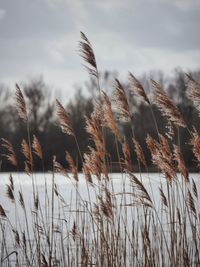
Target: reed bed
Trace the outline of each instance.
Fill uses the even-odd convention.
[[[153,137],[148,134],[144,142],[148,148],[153,162],[158,171],[157,176],[157,189],[153,185],[141,144],[137,140],[134,133],[134,114],[132,114],[127,92],[119,80],[114,80],[112,98],[105,93],[99,82],[99,73],[95,56],[92,46],[85,34],[81,32],[80,53],[83,58],[89,74],[95,77],[99,94],[95,102],[94,109],[91,115],[85,118],[86,124],[85,128],[93,143],[86,152],[81,151],[70,118],[70,114],[58,100],[56,100],[56,111],[61,130],[67,135],[72,136],[82,164],[82,173],[78,173],[78,167],[75,159],[66,151],[66,166],[62,166],[54,155],[52,162],[51,181],[47,180],[44,173],[44,186],[42,194],[39,188],[34,173],[34,153],[41,161],[44,169],[44,162],[42,149],[39,141],[35,135],[31,135],[29,125],[29,112],[21,88],[16,84],[16,106],[20,117],[27,126],[27,134],[21,144],[21,150],[24,156],[24,170],[32,185],[31,194],[28,202],[24,200],[24,188],[18,176],[19,186],[15,186],[15,180],[11,174],[5,191],[7,198],[8,204],[13,206],[13,214],[9,213],[6,206],[0,203],[0,266],[37,266],[41,267],[64,266],[147,266],[200,266],[200,219],[198,182],[191,178],[184,161],[179,143],[179,129],[183,128],[190,133],[190,140],[184,140],[191,145],[198,166],[200,159],[200,136],[197,129],[188,129],[183,117],[173,101],[156,81],[151,80],[154,98],[150,100],[143,87],[133,74],[129,73],[130,92],[136,95],[148,106],[152,116],[152,121],[157,131],[157,138]],[[116,150],[118,154],[118,164],[120,171],[118,175],[119,186],[116,188],[112,173],[112,164],[110,155],[106,151],[106,130],[110,130],[115,138]],[[194,103],[195,107],[199,110],[200,102],[200,85],[191,76],[186,74],[188,96]],[[2,145],[6,150],[5,158],[18,170],[18,162],[12,145],[8,140],[2,139]],[[157,106],[161,113],[166,118],[167,124],[165,133],[159,130],[152,106]],[[73,189],[70,196],[66,196],[58,186],[56,178],[58,174],[66,178],[66,187],[69,181]],[[148,179],[144,178],[142,172],[134,173],[131,151],[133,146],[136,154],[138,169],[145,167]],[[131,129],[132,139],[132,148],[124,136],[120,121]],[[80,180],[84,185],[84,196],[80,189]]]

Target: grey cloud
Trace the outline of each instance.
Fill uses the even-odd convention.
[[[80,63],[82,62],[78,54],[79,31],[84,30],[94,47],[98,62],[102,69],[106,68],[116,69],[123,72],[129,68],[146,71],[152,67],[163,68],[164,71],[177,66],[193,68],[199,65],[198,51],[200,55],[200,37],[198,33],[200,22],[200,2],[195,0],[128,0],[124,1],[118,0],[77,0],[73,1],[67,0],[8,0],[0,2],[0,74],[3,80],[13,82],[16,77],[20,79],[25,75],[34,73],[43,74],[50,81],[59,82],[61,87],[69,83],[69,88],[74,83],[78,83],[78,77],[87,77]]]
[[[0,25],[1,38],[11,38],[9,39],[17,38],[15,39],[23,38],[21,39],[30,38],[39,38],[43,39],[50,38],[55,38],[61,34],[68,32],[73,29],[73,26],[70,17],[64,9],[52,9],[44,2],[40,0],[33,0],[35,1],[28,0],[24,0],[14,1],[8,0],[1,5],[3,9],[5,9],[7,14],[4,20]]]
[[[122,40],[124,39],[128,42],[130,42],[135,45],[145,47],[166,48],[174,50],[186,50],[199,48],[200,42],[200,37],[197,33],[197,25],[200,25],[200,6],[195,9],[189,9],[189,12],[182,11],[181,9],[169,3],[162,4],[162,1],[146,1],[142,0],[140,1],[128,1],[119,9],[112,9],[107,12],[98,13],[98,10],[95,6],[90,17],[92,22],[87,25],[92,32],[105,30],[108,31],[113,32],[120,36]]]

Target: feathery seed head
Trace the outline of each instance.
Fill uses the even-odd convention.
[[[33,147],[33,151],[41,160],[43,158],[41,146],[39,141],[35,135],[33,137],[32,149]]]
[[[154,89],[154,100],[156,105],[159,109],[164,117],[165,117],[172,123],[177,127],[186,127],[186,125],[178,109],[172,100],[166,93],[163,89],[158,83],[153,80],[151,80],[152,86]]]
[[[16,105],[18,113],[20,118],[26,122],[28,119],[27,113],[25,100],[21,90],[18,84],[16,84],[16,90],[15,94],[16,98]]]
[[[96,60],[94,52],[92,47],[91,44],[86,36],[82,31],[81,33],[81,41],[79,43],[80,54],[81,56],[88,65],[89,66],[85,66],[87,70],[88,70],[90,74],[96,77],[98,76],[98,73]]]
[[[102,92],[102,101],[103,109],[102,107],[103,113],[103,118],[102,122],[103,126],[109,128],[114,135],[115,135],[119,142],[121,140],[121,136],[116,124],[114,117],[114,114],[113,114],[111,102],[108,96],[105,92]]]
[[[11,143],[7,140],[3,138],[2,139],[2,143],[3,141],[2,145],[6,150],[7,148],[7,154],[5,154],[5,156],[10,163],[14,166],[17,167],[18,165],[16,155],[14,151],[14,149]]]
[[[190,75],[186,74],[185,73],[186,79],[187,89],[186,94],[187,92],[187,97],[193,102],[195,107],[196,107],[199,112],[200,110],[200,84],[191,77]]]
[[[116,79],[115,78],[114,93],[114,101],[117,108],[118,113],[119,115],[119,119],[120,119],[125,122],[131,122],[131,115],[129,110],[129,106],[125,91],[123,87],[120,82]]]
[[[60,121],[60,125],[63,132],[69,135],[70,135],[74,136],[74,132],[72,127],[70,118],[68,114],[64,108],[58,100],[56,100],[57,113],[59,121]]]
[[[129,78],[131,89],[133,92],[134,93],[142,99],[145,103],[150,104],[150,102],[142,85],[141,84],[135,77],[132,73],[129,73]]]

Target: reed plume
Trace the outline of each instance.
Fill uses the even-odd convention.
[[[30,174],[31,170],[33,166],[33,162],[31,149],[25,139],[23,139],[21,145],[21,150],[25,158],[25,170],[27,174]]]
[[[97,77],[98,77],[98,73],[96,60],[94,52],[91,44],[86,36],[82,31],[81,34],[81,41],[79,43],[80,54],[81,56],[88,65],[85,66],[89,73],[94,76]]]
[[[25,100],[21,90],[18,84],[16,84],[16,90],[15,94],[16,98],[16,105],[19,116],[24,122],[27,122],[28,119],[26,105]]]
[[[127,170],[130,171],[132,171],[133,170],[132,163],[131,155],[129,145],[127,141],[128,140],[124,140],[123,145],[122,143],[122,147],[124,158],[124,165],[125,165]]]
[[[41,146],[39,141],[37,137],[34,135],[33,137],[33,141],[32,145],[33,151],[42,161],[43,157]]]
[[[187,168],[186,168],[182,153],[181,152],[179,147],[175,145],[174,146],[174,157],[175,161],[177,161],[178,166],[177,166],[179,171],[183,177],[184,177],[186,182],[189,182],[189,174]]]
[[[103,118],[102,122],[103,126],[109,128],[114,135],[115,135],[119,142],[120,140],[121,142],[121,136],[118,128],[117,127],[114,117],[114,115],[112,109],[112,105],[110,100],[108,96],[105,92],[102,92],[102,100],[103,108],[102,106],[103,114]]]
[[[21,150],[23,154],[25,157],[25,158],[30,165],[32,161],[32,157],[31,150],[28,144],[25,139],[23,139],[21,145]]]
[[[3,138],[2,137],[2,142],[3,142],[2,146],[7,149],[7,153],[4,155],[11,164],[15,167],[19,166],[18,165],[18,164],[15,152],[14,153],[14,149],[11,143],[7,140]]]
[[[137,158],[146,168],[147,166],[147,165],[143,151],[141,146],[137,140],[133,138],[134,148],[135,146],[135,152],[137,156]]]
[[[116,79],[115,78],[114,91],[114,100],[117,110],[118,115],[120,120],[122,120],[124,122],[131,122],[131,116],[129,108],[129,106],[126,94],[124,89],[121,83]]]
[[[169,143],[167,139],[164,135],[160,134],[159,133],[160,146],[163,152],[163,154],[165,157],[166,158],[170,161],[168,162],[172,162],[170,163],[173,164],[173,154],[170,147]]]
[[[74,132],[72,127],[70,118],[68,113],[67,112],[58,100],[56,100],[57,115],[60,122],[61,130],[62,128],[63,133],[65,133],[65,134],[74,136]]]
[[[150,102],[142,85],[141,84],[135,77],[132,73],[129,73],[129,78],[131,91],[143,100],[146,104],[150,104]]]
[[[91,179],[91,175],[95,175],[99,181],[101,178],[101,174],[103,171],[103,161],[102,157],[101,152],[97,151],[94,149],[90,147],[89,148],[90,152],[84,154],[84,161],[83,166],[85,173],[86,171],[87,177],[90,181]]]
[[[153,80],[151,80],[152,86],[154,89],[154,101],[157,106],[161,112],[163,116],[167,118],[174,126],[179,127],[186,127],[186,125],[178,109],[172,100],[166,93],[163,89],[158,83]]]
[[[153,203],[151,198],[149,194],[143,184],[133,173],[129,172],[129,177],[131,182],[133,186],[137,191],[136,192],[137,195],[136,195],[139,199],[141,203],[142,204],[148,207],[153,207]]]
[[[199,163],[200,161],[200,137],[196,129],[194,128],[193,132],[192,133],[192,137],[191,141],[192,149],[194,155],[198,161]]]
[[[101,152],[102,159],[104,156],[104,144],[102,130],[102,113],[101,108],[99,103],[96,105],[94,110],[90,117],[91,118],[86,117],[86,131],[90,134],[91,138],[91,140],[93,140],[98,151]]]
[[[187,91],[186,90],[187,96],[194,104],[194,105],[199,112],[200,110],[200,84],[191,77],[190,75],[186,74],[185,73],[186,77]]]
[[[171,156],[169,158],[169,151],[167,152],[162,144],[160,144],[149,135],[148,135],[146,139],[147,146],[149,149],[151,153],[153,165],[154,163],[158,168],[165,176],[171,183],[176,176],[176,171],[174,165],[173,160]]]
[[[113,217],[113,211],[111,202],[106,198],[105,200],[102,198],[100,198],[100,207],[103,214],[105,216],[110,219],[114,218]]]

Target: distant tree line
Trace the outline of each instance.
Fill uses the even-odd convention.
[[[40,142],[42,148],[44,160],[44,164],[33,154],[34,167],[34,171],[52,170],[52,160],[55,155],[58,162],[67,167],[65,157],[66,150],[70,153],[74,159],[80,171],[81,169],[81,160],[73,138],[62,133],[56,116],[55,107],[55,95],[49,87],[45,83],[41,76],[37,78],[21,85],[21,88],[25,97],[27,107],[29,114],[29,119],[30,135],[32,139],[34,134]],[[16,104],[14,98],[14,92],[2,84],[0,86],[0,99],[1,103],[0,110],[0,137],[9,141],[13,146],[18,162],[18,171],[25,171],[24,170],[24,156],[21,151],[21,144],[23,139],[27,140],[27,125],[20,119],[16,110]],[[180,70],[176,70],[172,78],[166,77],[160,72],[156,73],[151,73],[148,77],[144,75],[139,79],[149,97],[152,97],[152,89],[149,82],[149,78],[154,78],[167,92],[177,105],[183,116],[190,130],[194,127],[199,131],[200,119],[197,111],[186,95],[186,86],[184,73]],[[80,148],[82,154],[88,151],[88,145],[93,146],[88,134],[85,130],[85,116],[89,117],[99,96],[95,80],[91,78],[84,86],[87,88],[87,93],[83,93],[83,86],[80,87],[76,92],[73,99],[68,102],[63,98],[59,100],[66,108],[70,115],[72,123]],[[152,164],[150,155],[145,142],[148,133],[154,138],[158,138],[155,125],[150,111],[149,106],[138,100],[134,95],[130,93],[128,81],[124,81],[123,85],[126,90],[128,99],[133,115],[132,123],[135,137],[140,144],[144,152],[150,170],[155,170]],[[190,137],[188,129],[180,129],[175,136],[181,147],[185,162],[190,171],[197,171],[196,163],[189,143]],[[106,143],[106,149],[110,159],[113,164],[113,170],[117,171],[120,166],[116,163],[118,160],[115,139],[112,133],[105,129]],[[131,127],[125,123],[118,123],[123,136],[128,142],[132,152],[131,156],[134,168],[137,172],[137,160],[134,152],[132,138]],[[101,87],[112,99],[112,93],[113,77],[116,73],[105,72],[101,74]],[[5,155],[8,151],[1,145],[1,171],[17,171],[6,159]],[[164,134],[166,127],[166,119],[162,117],[155,105],[153,105],[152,110],[155,116],[159,128]],[[195,80],[200,81],[200,71],[190,73]],[[122,149],[119,152],[122,157]]]

